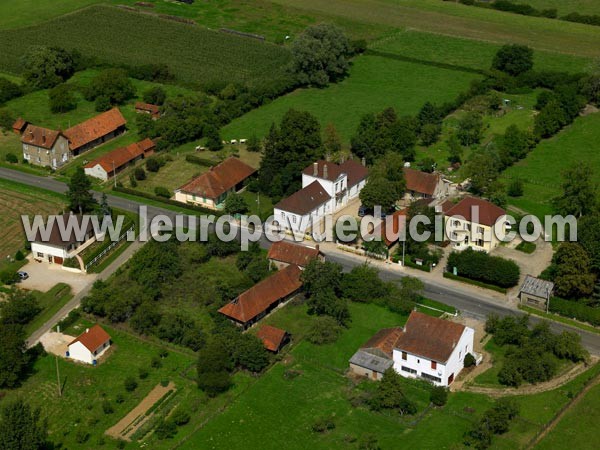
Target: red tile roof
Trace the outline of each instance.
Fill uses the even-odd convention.
[[[433,195],[440,178],[440,174],[428,173],[408,168],[404,168],[404,173],[406,184],[406,188],[407,190],[427,195]]]
[[[430,316],[416,311],[412,311],[405,326],[404,332],[400,334],[393,347],[400,351],[403,351],[435,361],[445,363],[450,357],[465,330],[465,326],[460,324]]]
[[[62,135],[60,131],[53,130],[33,125],[28,125],[23,133],[21,137],[21,143],[31,145],[47,149],[51,149],[60,135]]]
[[[407,213],[408,211],[406,208],[395,212],[391,215],[387,216],[385,220],[380,223],[375,229],[374,234],[376,237],[380,232],[384,242],[385,242],[387,247],[389,247],[393,244],[398,241],[398,237],[395,236],[400,234],[401,228],[406,228]],[[392,236],[388,235],[387,231],[388,223],[391,223],[391,231],[396,238],[392,240]]]
[[[287,334],[287,331],[268,325],[263,325],[257,333],[257,337],[262,340],[264,347],[268,350],[273,352],[277,352],[280,348]]]
[[[383,329],[379,331],[364,344],[361,348],[366,349],[375,349],[375,348],[380,350],[390,357],[392,357],[393,353],[393,349],[395,344],[400,336],[403,332],[403,328],[397,327],[395,328],[391,328]]]
[[[318,257],[320,253],[318,246],[315,248],[294,244],[286,241],[274,242],[268,251],[268,258],[274,260],[290,264],[294,264],[301,267],[305,267],[310,261]]]
[[[80,342],[91,352],[95,351],[105,343],[111,339],[107,332],[97,324],[88,329],[74,340],[68,344],[70,346],[76,342]]]
[[[301,215],[307,214],[314,210],[321,205],[331,199],[329,195],[318,181],[315,180],[314,182],[277,203],[274,208]]]
[[[179,190],[188,193],[213,199],[217,198],[237,185],[257,171],[253,168],[234,157],[230,157],[201,175],[195,178],[186,184],[180,187]]]
[[[368,169],[364,166],[356,161],[352,160],[348,160],[340,165],[340,169],[345,173],[346,173],[348,178],[347,182],[347,186],[351,187],[357,184],[367,178],[368,174]]]
[[[448,217],[459,216],[470,222],[474,222],[488,226],[493,227],[498,219],[506,214],[506,211],[494,204],[488,201],[479,198],[468,196],[463,199],[457,204],[450,208],[445,215]]]
[[[117,107],[112,109],[68,129],[64,133],[70,141],[70,146],[71,150],[75,150],[118,129],[126,124],[126,121]]]
[[[141,102],[136,102],[135,105],[135,109],[138,110],[150,113],[153,115],[158,115],[159,111],[159,106],[157,105]]]
[[[12,126],[13,130],[14,130],[20,133],[28,124],[29,123],[22,118],[20,116],[14,123]]]
[[[140,156],[150,154],[156,145],[149,139],[147,138],[137,143],[133,143],[125,147],[118,148],[90,162],[83,167],[86,168],[91,168],[99,164],[108,174],[112,174],[113,170],[117,170]]]
[[[272,275],[241,294],[234,300],[219,309],[219,312],[242,323],[246,323],[250,321],[258,315],[267,310],[270,306],[283,299],[295,292],[302,286],[301,275],[301,269],[295,265],[290,265]]]
[[[320,178],[329,180],[334,181],[343,173],[339,166],[335,163],[323,160],[319,160],[308,166],[303,170],[303,174]]]
[[[80,230],[86,225],[85,233],[86,235],[94,232],[92,221],[87,218],[84,224],[84,216],[77,214],[66,213],[64,214],[55,216],[54,221],[52,221],[50,231],[48,235],[48,239],[44,239],[45,237],[40,229],[37,230],[34,240],[31,242],[46,243],[54,246],[66,248],[73,243],[80,242],[77,235]],[[71,231],[65,240],[61,235],[61,230],[65,232]]]

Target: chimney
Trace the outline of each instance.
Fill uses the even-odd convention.
[[[86,328],[86,333],[89,333],[89,328]]]
[[[366,166],[366,159],[364,156],[361,160],[361,164],[364,166]]]
[[[324,179],[328,179],[328,169],[327,164],[324,164],[323,169],[323,177]]]
[[[313,176],[318,176],[318,162],[314,162],[313,165]]]

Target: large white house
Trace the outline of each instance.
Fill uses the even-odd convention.
[[[438,386],[449,386],[463,369],[465,356],[470,353],[474,356],[474,330],[461,324],[433,317],[413,310],[404,328],[382,329],[362,347],[350,360],[350,368],[354,373],[374,379],[380,379],[387,368],[393,367],[396,372],[405,377],[424,379]]]
[[[74,340],[68,344],[68,348],[67,357],[84,363],[95,365],[100,357],[107,351],[111,344],[111,339],[109,334],[102,328],[97,324],[88,329]]]
[[[282,200],[274,208],[274,218],[278,228],[292,234],[303,235],[316,229],[326,215],[334,213],[345,206],[352,199],[357,197],[366,183],[368,171],[365,166],[353,160],[348,160],[341,164],[320,160],[303,169],[302,177],[302,189]]]
[[[460,251],[470,248],[477,251],[489,252],[499,245],[507,230],[507,218],[506,211],[494,204],[485,200],[474,197],[468,196],[445,212],[445,228],[447,236],[452,243],[453,249]]]

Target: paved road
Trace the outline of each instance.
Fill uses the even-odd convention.
[[[501,316],[513,315],[515,316],[524,314],[506,304],[500,304],[493,298],[481,293],[474,294],[469,288],[461,289],[439,284],[429,280],[425,280],[425,296],[450,305],[460,310],[462,314],[480,319],[484,318],[491,314],[497,314]],[[56,192],[63,193],[67,190],[64,183],[53,179],[41,177],[4,168],[0,168],[0,177]],[[581,335],[583,345],[593,354],[600,355],[600,335],[581,330],[556,322],[551,322],[551,328],[555,331],[560,332],[565,330],[574,331]],[[338,263],[346,270],[350,270],[357,265],[362,263],[352,256],[341,252],[328,252],[327,256],[328,260]],[[108,194],[107,199],[111,206],[137,213],[142,203]],[[380,277],[387,281],[399,280],[404,275],[396,270],[384,268],[380,268]],[[148,218],[161,214],[173,217],[176,213],[170,210],[156,207],[148,206]],[[260,244],[267,249],[270,243],[264,238]],[[530,320],[534,323],[540,322],[539,318],[532,316]]]

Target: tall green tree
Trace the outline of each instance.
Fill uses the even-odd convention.
[[[351,46],[343,31],[334,25],[326,24],[319,24],[307,28],[292,44],[292,68],[297,77],[299,83],[322,87],[343,77],[347,74],[349,67],[349,58],[351,54]]]
[[[0,411],[0,447],[4,450],[35,450],[47,448],[47,425],[45,421],[40,418],[40,409],[33,409],[21,399],[17,399],[6,403],[2,407]]]
[[[78,56],[61,48],[53,47],[38,46],[33,48],[23,56],[22,63],[24,70],[23,75],[26,83],[35,89],[46,89],[58,85],[72,76],[76,69]]]
[[[25,352],[25,332],[21,325],[15,324],[3,324],[0,328],[0,388],[12,388],[18,385],[22,376],[25,371],[29,360],[28,356]]]
[[[474,112],[468,112],[459,122],[456,135],[462,145],[469,146],[480,143],[483,134],[483,121],[481,116]]]
[[[341,139],[337,130],[335,126],[331,122],[325,127],[324,134],[323,143],[325,154],[331,156],[336,154],[342,149]]]
[[[66,194],[69,204],[69,209],[74,212],[82,214],[90,212],[94,210],[98,202],[93,197],[91,190],[92,185],[82,166],[78,166],[71,178],[68,184],[68,190]]]
[[[598,209],[598,186],[594,178],[594,173],[591,166],[582,161],[572,166],[564,171],[562,175],[563,181],[561,185],[562,190],[562,194],[553,199],[553,206],[556,213],[564,216],[569,215],[573,215],[579,217],[590,214]]]
[[[510,45],[505,45],[499,49],[494,58],[492,65],[493,68],[499,70],[512,76],[516,76],[533,69],[533,50],[526,46],[515,44]]]

